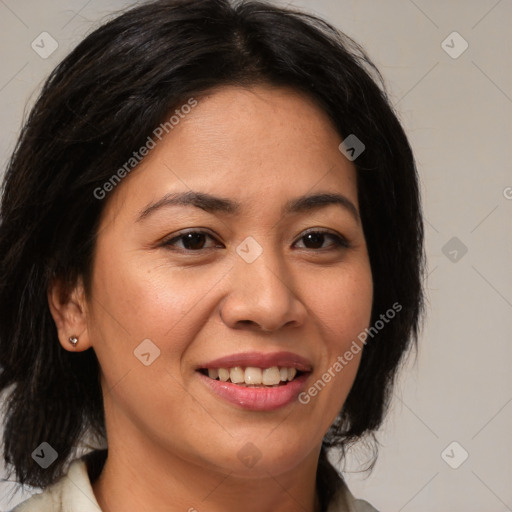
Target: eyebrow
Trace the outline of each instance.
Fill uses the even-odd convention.
[[[158,210],[169,207],[176,206],[192,206],[203,210],[209,213],[224,213],[232,215],[236,215],[240,213],[242,207],[241,203],[225,198],[219,197],[206,193],[193,191],[178,193],[171,193],[167,194],[158,201],[148,204],[141,212],[138,217],[136,222],[139,222],[148,217]],[[338,205],[350,213],[359,224],[360,218],[359,213],[355,205],[346,196],[336,193],[317,193],[298,197],[288,201],[283,207],[282,214],[287,214],[300,213],[314,210],[333,205]]]

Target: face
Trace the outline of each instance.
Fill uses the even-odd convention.
[[[324,113],[308,98],[289,89],[260,86],[248,89],[226,87],[197,98],[197,104],[109,195],[98,235],[87,314],[87,335],[101,365],[109,443],[126,443],[214,469],[254,476],[270,471],[275,474],[295,468],[320,446],[323,436],[339,412],[354,381],[362,352],[357,352],[340,370],[336,364],[370,322],[372,299],[372,277],[358,206],[355,167],[338,150],[341,139]],[[262,458],[252,467],[246,463],[246,454]],[[319,379],[323,384],[308,392]]]

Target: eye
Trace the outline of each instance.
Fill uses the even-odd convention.
[[[187,251],[196,252],[203,249],[207,249],[210,247],[205,247],[205,238],[210,238],[211,240],[215,240],[209,233],[202,231],[189,231],[180,234],[170,239],[163,242],[161,246],[167,247],[172,246],[176,246],[177,242],[182,242],[182,246],[177,248]]]
[[[349,248],[350,244],[347,239],[340,235],[335,234],[331,232],[323,230],[310,230],[305,234],[301,236],[299,240],[305,240],[305,243],[310,246],[305,248],[316,249],[322,249],[322,246],[326,238],[329,238],[335,242],[333,242],[334,248]]]
[[[184,251],[191,252],[196,252],[216,247],[223,247],[223,244],[214,244],[209,247],[205,245],[206,239],[215,240],[213,236],[204,231],[196,231],[192,230],[187,232],[183,232],[161,243],[163,247],[176,247]],[[305,241],[306,249],[329,249],[329,246],[323,247],[326,238],[330,238],[334,242],[330,245],[335,248],[349,248],[350,244],[345,237],[324,230],[310,230],[298,239]],[[177,244],[181,242],[181,247]]]

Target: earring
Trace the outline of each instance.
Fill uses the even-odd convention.
[[[69,339],[69,341],[73,346],[75,349],[78,342],[78,338],[76,336],[72,336]]]

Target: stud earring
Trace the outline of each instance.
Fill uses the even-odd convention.
[[[75,349],[78,342],[78,338],[76,336],[72,336],[69,339],[69,341],[73,346]]]

